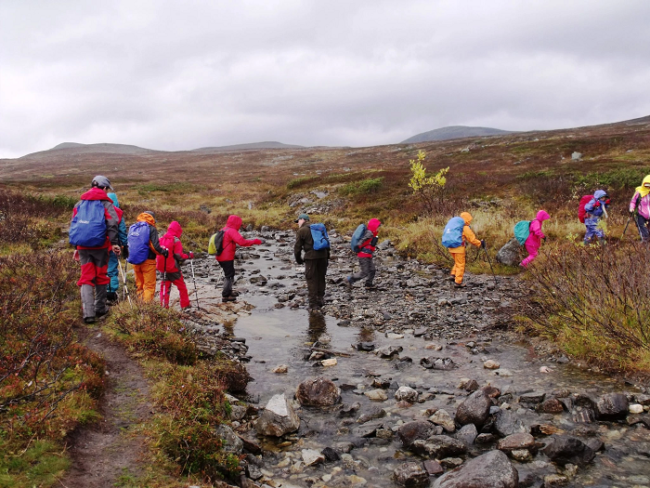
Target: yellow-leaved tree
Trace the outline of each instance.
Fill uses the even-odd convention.
[[[437,205],[441,205],[444,201],[444,194],[446,182],[446,176],[450,167],[440,169],[437,173],[428,176],[423,163],[426,157],[426,153],[420,149],[417,154],[417,159],[409,161],[412,175],[408,186],[413,190],[413,194],[420,200],[428,213],[432,213]]]

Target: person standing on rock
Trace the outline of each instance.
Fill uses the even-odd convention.
[[[118,263],[118,256],[111,250],[109,253],[109,260],[107,274],[110,280],[108,286],[107,297],[108,303],[116,303],[118,300],[119,282]],[[119,219],[118,232],[119,245],[121,246],[122,254],[125,258],[128,258],[128,239],[127,230],[123,216],[123,212],[120,208],[118,198],[116,194],[112,192],[107,194],[112,201]]]
[[[300,265],[305,264],[305,276],[308,289],[309,311],[319,311],[324,305],[324,299],[326,284],[325,278],[327,273],[328,261],[330,257],[330,249],[314,250],[314,241],[310,227],[310,219],[308,215],[303,213],[294,222],[298,224],[298,228],[294,250],[295,260]],[[304,249],[304,258],[301,254]]]
[[[190,307],[190,302],[188,292],[180,266],[183,261],[194,258],[193,252],[185,253],[182,245],[180,239],[182,235],[182,229],[180,225],[177,221],[172,221],[169,226],[166,234],[160,238],[160,244],[169,251],[169,255],[165,257],[159,254],[156,258],[156,267],[159,272],[163,274],[163,279],[161,283],[160,296],[161,305],[165,308],[169,308],[169,303],[171,288],[172,284],[176,286],[180,295],[180,306],[182,310]]]
[[[531,221],[529,228],[530,233],[524,244],[526,249],[529,254],[520,264],[524,268],[534,261],[538,255],[538,251],[541,245],[542,239],[546,239],[545,235],[542,231],[542,222],[551,218],[545,210],[540,210],[537,214],[535,219]]]
[[[357,253],[361,270],[357,273],[352,275],[346,279],[346,284],[351,288],[354,283],[365,278],[365,289],[376,289],[373,283],[374,278],[376,273],[376,269],[374,261],[374,254],[378,239],[378,230],[382,223],[377,218],[373,218],[368,221],[366,232],[361,239],[361,243],[359,246],[360,252]]]
[[[237,298],[238,293],[233,291],[233,286],[235,273],[234,264],[235,254],[237,246],[248,247],[263,244],[260,239],[247,240],[239,233],[242,223],[242,219],[236,215],[229,215],[226,225],[223,229],[224,233],[222,246],[223,250],[216,258],[224,273],[224,282],[222,292],[222,302],[235,302]]]
[[[109,179],[99,174],[92,180],[91,189],[82,195],[79,202],[74,206],[69,236],[69,243],[76,246],[75,257],[81,264],[81,276],[77,284],[80,288],[84,323],[94,323],[97,318],[101,318],[108,313],[107,302],[107,286],[109,282],[107,271],[110,249],[119,257],[121,250],[119,244],[118,228],[119,218],[113,203],[106,193],[107,189],[112,189]]]
[[[157,276],[156,275],[156,255],[168,256],[168,250],[161,246],[159,240],[154,212],[150,211],[145,211],[138,216],[136,223],[131,226],[128,233],[129,255],[128,262],[132,264],[134,271],[137,291],[137,295],[143,302],[148,303],[153,301],[155,294]]]
[[[460,235],[455,237],[461,245],[454,247],[450,247],[449,250],[454,260],[454,265],[451,271],[451,275],[455,282],[455,288],[464,288],[463,278],[466,264],[466,244],[469,243],[477,247],[485,247],[485,241],[478,240],[470,227],[470,224],[473,218],[469,212],[464,212],[460,214],[462,230],[458,228]],[[446,229],[458,217],[454,217],[447,225]],[[443,237],[443,245],[444,243],[444,235]]]
[[[643,242],[647,243],[650,242],[650,233],[649,229],[650,223],[650,175],[647,175],[643,180],[642,185],[637,187],[629,206],[629,210],[631,217],[635,219],[640,236]]]

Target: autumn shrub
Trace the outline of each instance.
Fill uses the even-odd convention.
[[[546,253],[543,265],[533,266],[530,271],[530,284],[534,297],[526,313],[527,320],[533,329],[556,342],[570,354],[611,367],[626,369],[647,369],[650,365],[650,276],[646,264],[650,259],[650,250],[646,245],[628,244],[611,244],[606,247],[573,245],[560,252]]]
[[[382,186],[384,178],[382,176],[377,178],[372,178],[366,179],[356,182],[352,182],[344,185],[338,189],[339,194],[346,196],[350,196],[367,194],[376,193]]]

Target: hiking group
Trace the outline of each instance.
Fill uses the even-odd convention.
[[[139,214],[134,224],[127,229],[116,193],[106,193],[113,189],[108,178],[98,175],[92,180],[91,189],[84,193],[74,208],[69,233],[69,242],[76,247],[74,256],[81,266],[81,276],[77,284],[80,288],[84,321],[91,324],[108,313],[108,304],[118,300],[119,273],[126,283],[126,271],[122,269],[119,257],[123,256],[133,267],[137,298],[146,303],[154,301],[158,271],[161,275],[160,304],[169,308],[171,285],[177,286],[181,310],[190,307],[189,295],[180,264],[189,259],[193,269],[194,254],[185,252],[181,243],[182,227],[176,220],[171,222],[166,233],[159,239],[154,212],[148,210]],[[309,215],[301,213],[295,221],[298,225],[294,250],[295,262],[304,265],[310,311],[320,310],[325,303],[326,274],[331,253],[329,237],[323,223],[311,223]],[[246,240],[240,233],[242,218],[230,214],[224,227],[209,238],[208,255],[214,255],[224,274],[222,293],[222,302],[235,302],[239,293],[233,289],[235,273],[234,261],[237,246],[248,247],[263,244],[260,239]],[[462,288],[466,264],[466,248],[468,243],[486,251],[485,241],[477,238],[470,225],[473,219],[471,213],[463,212],[447,222],[442,237],[442,244],[446,247],[455,261],[450,273],[456,287]],[[352,235],[350,247],[358,256],[360,271],[343,280],[350,290],[355,282],[363,280],[366,289],[375,289],[374,280],[376,273],[374,259],[381,222],[373,217],[365,224],[360,224]],[[604,242],[605,234],[601,220],[608,217],[609,197],[603,189],[581,198],[578,213],[579,220],[585,225],[584,243]],[[541,226],[551,216],[541,209],[532,221],[519,221],[514,228],[515,238],[529,254],[519,265],[526,268],[537,258],[542,241],[547,240]],[[629,204],[630,217],[623,231],[634,220],[642,241],[650,243],[650,174],[636,190]]]

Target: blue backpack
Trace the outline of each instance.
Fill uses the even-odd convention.
[[[316,251],[318,251],[330,248],[330,244],[329,239],[325,225],[321,223],[317,223],[315,224],[311,224],[310,227],[311,234],[314,242],[313,249]]]
[[[102,200],[82,200],[77,207],[77,211],[71,222],[69,233],[69,243],[76,246],[89,247],[101,247],[106,244],[107,236],[107,229],[105,217],[105,208]]]
[[[453,248],[460,247],[463,243],[462,237],[463,229],[466,224],[464,220],[460,217],[454,217],[449,221],[445,227],[442,238],[442,245],[448,248]]]
[[[365,234],[366,234],[367,228],[366,224],[362,223],[356,229],[352,236],[350,245],[352,250],[356,253],[362,252],[361,251],[360,245],[363,243],[362,240]]]
[[[128,236],[129,256],[127,261],[132,264],[141,264],[148,258],[149,252],[150,231],[149,226],[146,222],[137,222],[129,228]]]
[[[519,221],[514,228],[514,234],[516,238],[520,245],[524,245],[530,234],[530,227],[531,221]]]

